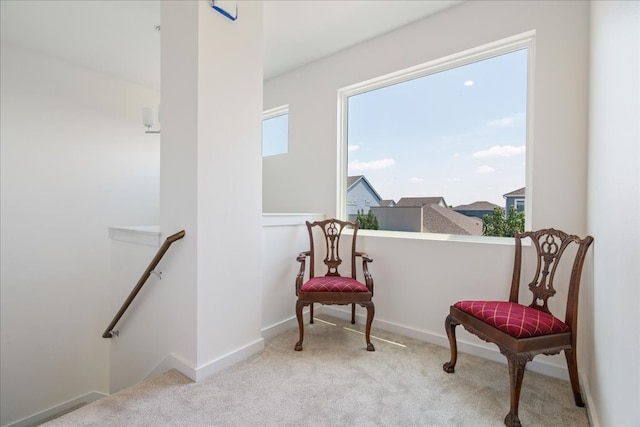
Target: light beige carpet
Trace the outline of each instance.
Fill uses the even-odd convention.
[[[450,358],[448,349],[378,330],[371,332],[377,337],[402,344],[406,347],[375,339],[376,352],[367,352],[363,335],[349,331],[345,327],[362,331],[362,327],[338,319],[320,316],[336,326],[321,322],[306,326],[303,352],[294,352],[293,347],[298,338],[296,328],[267,341],[265,351],[199,383],[194,383],[176,371],[170,371],[95,402],[47,423],[47,427],[66,426],[501,426],[509,407],[508,369],[506,365],[463,354],[459,355],[455,374],[445,374],[441,365]],[[531,372],[526,372],[520,402],[520,418],[523,426],[589,426],[586,411],[574,405],[570,385],[566,382]]]

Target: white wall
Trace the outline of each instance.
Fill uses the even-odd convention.
[[[588,316],[592,331],[584,348],[589,360],[584,383],[592,397],[591,407],[597,408],[593,425],[610,426],[640,426],[640,315],[638,309],[640,302],[639,276],[640,240],[640,2],[596,1],[591,4],[591,55],[589,175],[589,231],[595,238],[593,280],[586,292],[587,304],[593,308],[593,314]]]
[[[168,312],[161,303],[171,291],[166,281],[152,273],[124,315],[114,328],[119,333],[110,339],[109,368],[109,392],[114,393],[138,382],[151,373],[153,369],[169,362],[178,362],[167,355],[163,348],[166,341],[166,331],[163,325]],[[117,235],[112,236],[111,247],[111,315],[116,314],[160,248],[160,241],[167,237],[156,234],[155,238],[147,238],[150,233],[146,233],[129,230],[117,230]],[[177,240],[154,270],[162,277],[171,277],[173,270],[164,268],[164,260],[169,260],[181,242]],[[175,369],[180,366],[170,366]]]
[[[296,325],[295,316],[295,307],[297,298],[295,294],[295,280],[300,265],[296,260],[298,253],[309,249],[309,239],[305,221],[318,221],[324,219],[324,215],[300,214],[264,214],[263,218],[262,239],[262,255],[263,259],[262,272],[262,332],[264,337],[268,338]]]
[[[159,142],[157,136],[144,135],[140,117],[142,106],[158,103],[158,92],[3,43],[1,49],[1,265],[1,425],[7,424],[93,391],[108,392],[108,341],[100,337],[110,318],[110,244],[107,226],[156,222],[159,215]]]
[[[337,143],[337,90],[349,85],[535,29],[535,76],[533,118],[533,146],[528,150],[532,167],[527,185],[532,208],[532,229],[551,226],[582,235],[586,233],[586,199],[588,91],[589,2],[489,2],[476,1],[464,3],[421,21],[265,82],[265,109],[285,104],[289,105],[289,154],[263,159],[263,203],[265,211],[321,212],[333,217],[336,211]],[[511,277],[513,246],[508,242],[479,243],[468,240],[439,236],[418,240],[400,237],[383,237],[361,232],[361,247],[375,259],[371,267],[375,280],[376,325],[444,344],[444,319],[452,302],[465,298],[506,298]],[[460,330],[461,348],[504,360],[493,347]],[[566,364],[563,357],[535,359],[552,365],[546,373],[564,376]]]

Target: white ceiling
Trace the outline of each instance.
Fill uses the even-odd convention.
[[[156,29],[160,22],[160,1],[145,0],[111,1],[80,0],[74,1],[48,1],[2,0],[0,4],[0,36],[2,40],[58,57],[97,70],[157,89],[160,87],[160,36]],[[272,77],[405,25],[462,2],[462,0],[363,1],[293,0],[285,1],[267,0],[264,5],[265,79]],[[238,4],[239,19],[242,19],[242,0]]]

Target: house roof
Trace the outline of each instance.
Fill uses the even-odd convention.
[[[515,190],[509,193],[504,194],[503,197],[508,197],[521,196],[525,196],[525,188],[527,187],[522,187],[522,188]]]
[[[417,207],[430,205],[434,204],[444,206],[444,207],[448,206],[444,198],[440,196],[434,197],[403,197],[397,202],[397,206],[404,207]]]
[[[440,196],[434,197],[403,197],[397,202],[397,206],[402,207],[423,207],[423,232],[465,235],[482,235],[482,220],[461,214],[447,207],[446,201]]]
[[[482,222],[479,218],[471,217],[461,214],[449,208],[443,207],[437,204],[433,204],[423,207],[423,232],[440,233],[462,235],[482,235]]]
[[[382,200],[382,198],[379,194],[371,184],[366,178],[364,175],[360,175],[356,176],[351,176],[347,177],[347,192],[359,182],[362,181],[364,185],[368,186],[375,195],[379,200]]]
[[[464,205],[460,205],[453,208],[456,211],[460,210],[471,211],[491,211],[495,208],[498,208],[502,206],[486,201],[477,201],[470,204]]]
[[[383,207],[391,207],[396,206],[396,202],[392,199],[383,199],[385,200],[380,200],[379,204]]]

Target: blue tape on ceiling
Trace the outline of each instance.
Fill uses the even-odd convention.
[[[230,2],[232,1],[220,1],[212,0],[211,4],[212,8],[227,18],[233,21],[237,20],[238,16],[238,6],[236,1]],[[232,14],[229,10],[233,8],[231,4],[235,5],[235,14]]]

